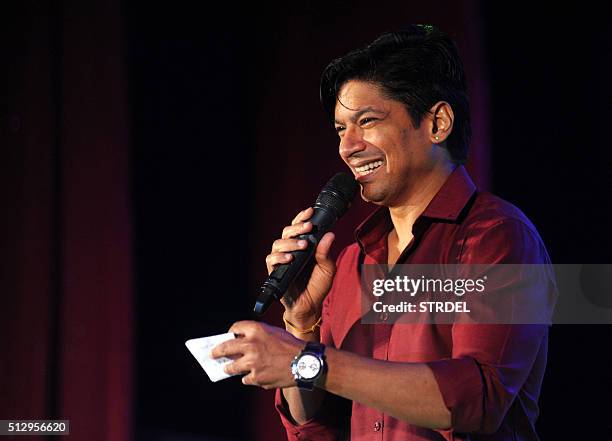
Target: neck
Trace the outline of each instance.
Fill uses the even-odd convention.
[[[415,221],[419,217],[450,175],[456,166],[451,163],[447,163],[443,166],[434,168],[428,175],[419,177],[419,182],[418,189],[408,196],[400,204],[389,207],[390,215],[394,228],[394,233],[397,238],[397,246],[401,249],[405,248],[412,239],[412,229]]]

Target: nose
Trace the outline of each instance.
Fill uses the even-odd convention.
[[[343,159],[347,159],[354,154],[361,151],[365,149],[366,145],[365,141],[363,138],[363,131],[360,127],[352,125],[348,125],[344,130],[343,135],[340,140],[339,151],[340,155]]]

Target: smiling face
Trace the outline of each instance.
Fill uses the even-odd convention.
[[[361,185],[361,193],[364,200],[380,205],[392,207],[407,203],[419,191],[419,184],[423,182],[440,161],[440,151],[444,149],[432,143],[433,120],[427,116],[422,120],[419,128],[415,128],[411,118],[403,103],[386,98],[377,86],[363,81],[351,80],[344,84],[339,92],[335,110],[335,126],[340,138],[340,156],[350,168]]]

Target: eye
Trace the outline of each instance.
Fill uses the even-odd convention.
[[[370,117],[365,117],[360,120],[360,125],[365,125],[367,124],[375,121],[379,119],[378,118]]]
[[[335,132],[336,130],[337,134],[339,134],[346,129],[345,128],[344,126],[335,126]]]

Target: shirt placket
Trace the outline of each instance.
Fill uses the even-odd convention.
[[[375,359],[388,361],[389,357],[389,345],[392,325],[388,324],[381,324],[373,327],[374,340],[373,353],[373,358]],[[371,422],[373,434],[372,441],[382,441],[385,439],[384,420],[384,413],[380,412],[375,412],[371,414],[373,417]],[[380,319],[382,323],[386,322],[388,318],[381,313]]]

